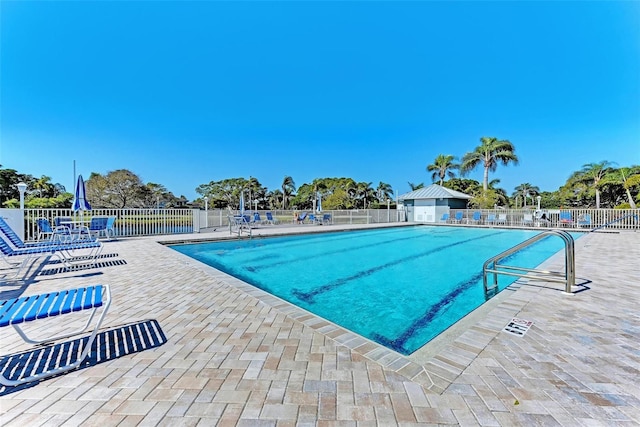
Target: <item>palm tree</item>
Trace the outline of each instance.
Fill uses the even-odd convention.
[[[408,182],[409,187],[410,185],[411,191],[415,191],[416,190],[424,187],[424,183],[415,184],[411,182]]]
[[[508,140],[499,140],[494,137],[480,137],[481,144],[475,150],[464,155],[460,167],[463,174],[475,169],[481,162],[484,168],[483,189],[486,192],[488,188],[488,181],[489,171],[495,171],[499,162],[506,166],[510,162],[518,164],[518,157],[514,154],[515,149],[514,145]]]
[[[432,172],[432,181],[436,181],[437,178],[439,178],[439,185],[443,184],[444,180],[447,176],[450,178],[455,178],[455,173],[451,170],[459,169],[460,165],[453,162],[457,158],[452,155],[445,155],[439,154],[436,158],[433,164],[428,165],[426,169],[427,171]]]
[[[526,207],[526,201],[527,197],[531,197],[532,199],[540,193],[540,189],[536,186],[531,185],[530,183],[524,183],[514,188],[513,196],[522,195],[524,200],[523,206]]]
[[[356,188],[356,195],[358,198],[363,200],[363,209],[366,209],[367,206],[368,196],[373,193],[373,189],[371,188],[372,182],[367,183],[365,182],[358,182]]]
[[[379,203],[380,203],[387,199],[391,199],[393,195],[392,185],[380,181],[376,189],[376,196]]]
[[[600,186],[604,177],[610,172],[613,165],[613,163],[608,161],[602,161],[598,163],[591,163],[583,165],[582,169],[574,174],[574,177],[580,182],[590,185],[595,190],[596,202],[596,208],[600,209]]]
[[[609,173],[604,179],[607,183],[622,184],[623,188],[625,189],[627,198],[631,209],[636,209],[637,207],[630,190],[632,186],[640,185],[640,166],[633,166],[629,167],[623,167]]]
[[[296,189],[294,179],[290,176],[285,176],[282,183],[281,187],[282,191],[282,210],[286,209],[286,205],[291,196]]]

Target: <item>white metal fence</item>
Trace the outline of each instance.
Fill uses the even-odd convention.
[[[116,217],[114,228],[116,237],[188,233],[199,231],[197,216],[197,210],[189,209],[96,209],[85,212],[74,212],[70,209],[25,209],[25,240],[36,240],[38,233],[37,218],[46,218],[53,226],[55,217],[71,217],[77,220],[81,219],[88,222],[92,216],[109,216]]]
[[[519,227],[526,226],[555,228],[559,227],[572,228],[581,228],[587,230],[601,229],[608,230],[640,230],[640,209],[545,209],[541,210],[513,209],[509,210],[493,209],[488,210],[476,209],[451,209],[448,222],[454,222],[457,212],[462,212],[461,224],[475,224],[473,217],[475,212],[480,212],[480,219],[476,224],[485,225],[497,224],[489,220],[491,215],[496,219],[503,218],[504,222],[498,221],[498,225],[515,226]],[[567,219],[561,222],[561,214]]]
[[[76,220],[83,219],[88,223],[93,216],[109,216],[116,217],[114,228],[116,237],[160,235],[165,234],[175,234],[199,232],[204,229],[229,226],[228,216],[239,212],[222,209],[211,210],[185,209],[96,209],[85,212],[74,212],[70,209],[25,209],[25,240],[36,240],[38,233],[37,218],[46,218],[53,225],[55,217],[71,217]],[[397,222],[397,214],[395,209],[381,209],[379,210],[346,210],[324,211],[317,216],[328,214],[331,218],[330,224],[361,224]],[[290,210],[250,211],[252,216],[255,212],[260,214],[261,220],[266,220],[266,212],[271,212],[274,218],[278,220],[280,224],[292,224],[295,211]]]

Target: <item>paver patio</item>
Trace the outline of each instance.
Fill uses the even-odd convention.
[[[226,230],[202,234],[125,239],[105,243],[105,253],[117,253],[117,257],[105,257],[98,268],[53,274],[33,274],[26,283],[1,284],[0,299],[102,283],[111,285],[113,302],[103,325],[104,337],[124,331],[155,331],[166,340],[156,346],[129,343],[132,349],[111,355],[99,363],[14,391],[0,388],[0,424],[4,426],[75,425],[123,426],[130,425],[310,426],[425,425],[640,425],[640,280],[637,263],[640,258],[640,232],[591,233],[576,241],[576,270],[581,292],[564,296],[561,285],[539,282],[523,283],[506,290],[457,328],[458,335],[406,358],[176,252],[157,242],[228,237]],[[34,350],[10,328],[1,328],[2,356]],[[513,316],[534,321],[526,335],[519,337],[501,331]],[[262,227],[255,234],[313,231],[338,227]],[[545,263],[552,270],[561,270],[564,261],[558,254]],[[58,326],[53,320],[37,326],[45,332]],[[59,320],[69,324],[69,314]],[[71,323],[82,324],[79,316]]]

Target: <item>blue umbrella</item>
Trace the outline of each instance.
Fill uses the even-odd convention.
[[[242,216],[244,214],[245,206],[244,196],[244,192],[241,192],[240,196],[239,209]]]
[[[90,210],[92,209],[86,197],[86,190],[84,181],[82,175],[79,175],[77,181],[74,194],[74,200],[72,205],[74,212],[80,211],[81,217],[81,222],[83,219],[83,212],[86,210]]]
[[[321,195],[318,191],[317,194],[317,210],[318,212],[322,212],[321,197]]]
[[[84,181],[82,175],[79,175],[77,181],[74,195],[73,208],[74,211],[79,211],[92,210],[91,206],[86,198],[86,190]]]

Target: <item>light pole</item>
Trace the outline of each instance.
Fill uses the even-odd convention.
[[[23,210],[24,210],[24,196],[28,185],[23,182],[19,182],[21,183],[16,184],[16,186],[20,194],[20,209]]]
[[[205,228],[208,228],[208,197],[206,196],[204,197],[205,205]]]

